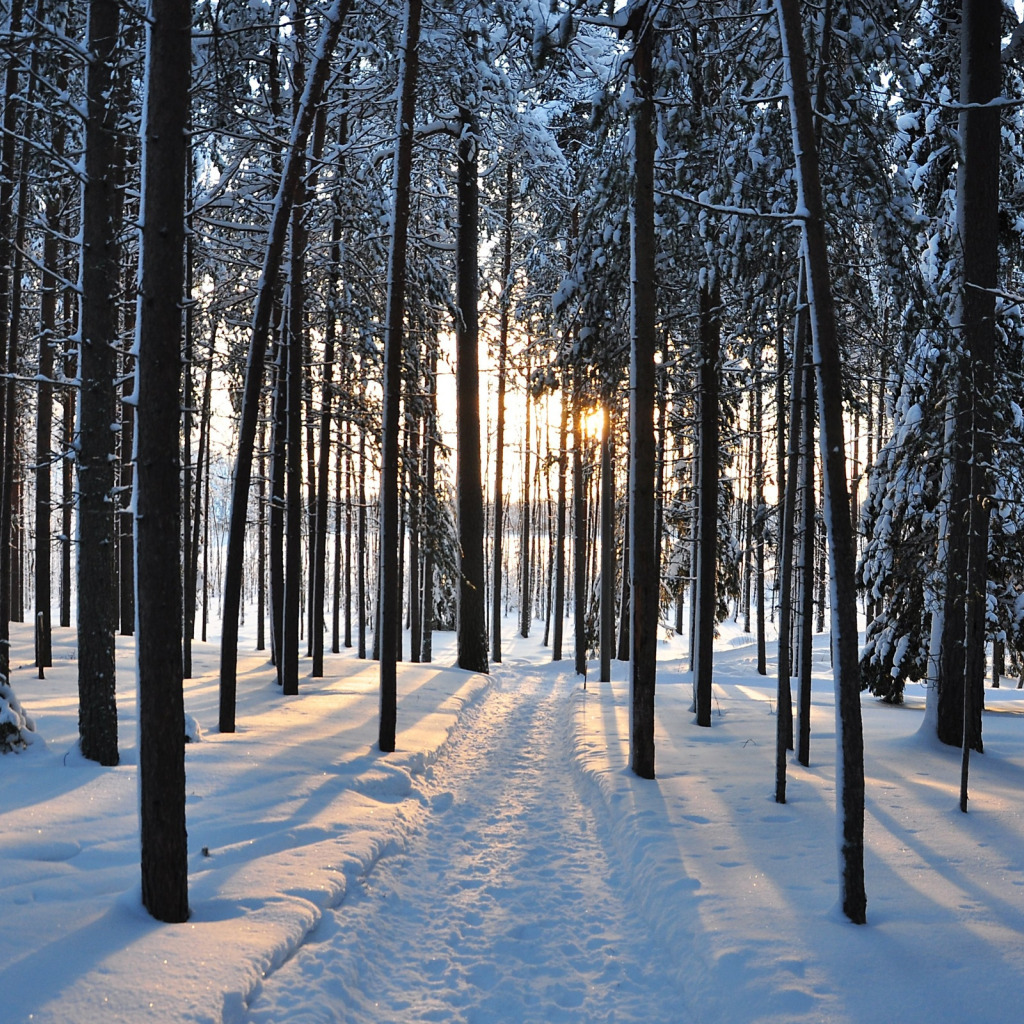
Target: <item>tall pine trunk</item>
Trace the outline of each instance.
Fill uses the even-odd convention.
[[[655,138],[652,69],[654,25],[646,2],[634,11],[633,37],[633,137],[632,172],[634,191],[630,220],[631,233],[630,304],[630,471],[629,475],[630,687],[630,764],[634,774],[651,780],[655,775],[654,712],[660,580],[655,531],[655,495],[656,445],[654,437],[656,325],[654,181]]]
[[[223,591],[223,617],[221,650],[219,728],[220,732],[234,732],[239,618],[241,607],[244,547],[253,459],[266,350],[274,305],[274,294],[284,252],[293,200],[316,110],[330,71],[331,58],[350,5],[350,0],[335,0],[326,14],[312,72],[307,78],[294,122],[274,207],[251,327],[236,461],[234,472]]]
[[[606,407],[603,412],[601,442],[600,510],[601,524],[601,537],[600,644],[600,681],[607,682],[611,680],[611,662],[614,656],[615,634],[615,546],[614,509],[615,495],[611,409]]]
[[[39,356],[38,363],[38,411],[36,423],[36,454],[35,533],[36,544],[35,581],[36,664],[41,670],[52,665],[51,618],[51,521],[52,487],[51,474],[52,456],[54,348],[57,332],[57,307],[59,244],[57,233],[59,218],[59,204],[57,199],[49,198],[45,207],[45,235],[43,245],[43,270],[41,283]]]
[[[461,551],[457,632],[457,663],[460,668],[481,672],[488,672],[487,616],[486,612],[484,542],[485,523],[481,474],[479,368],[479,269],[478,264],[479,220],[478,142],[474,116],[464,106],[460,111],[460,135],[457,147],[457,183],[459,219],[457,249],[457,289],[458,321],[456,329],[457,485],[458,530]]]
[[[148,35],[148,88],[143,126],[145,175],[143,182],[137,379],[138,417],[136,450],[137,640],[142,897],[145,907],[159,920],[178,923],[188,918],[184,745],[185,729],[182,684],[182,623],[180,477],[180,424],[186,140],[191,56],[191,4],[186,0],[153,0]]]
[[[565,543],[566,523],[568,408],[569,400],[564,387],[560,399],[560,410],[558,456],[558,473],[553,560],[552,640],[552,661],[561,660],[564,626],[565,585]]]
[[[698,540],[696,565],[697,589],[694,658],[693,669],[696,721],[699,726],[711,727],[713,649],[717,607],[716,579],[718,554],[719,426],[719,363],[721,325],[719,308],[720,300],[717,282],[710,282],[701,287],[699,296],[700,340],[699,432],[698,453],[699,463]]]
[[[533,615],[531,564],[531,488],[532,484],[531,471],[531,422],[532,402],[529,391],[530,365],[528,353],[526,359],[526,379],[525,416],[523,440],[523,474],[519,552],[520,562],[520,610],[519,633],[521,637],[528,638]]]
[[[577,381],[573,394],[573,518],[574,576],[574,635],[575,673],[586,677],[587,661],[586,613],[587,607],[587,556],[588,548],[587,499],[584,480],[584,461],[585,447],[582,402]]]
[[[512,282],[511,269],[513,201],[513,168],[510,160],[506,165],[505,204],[502,243],[502,271],[499,322],[497,396],[495,439],[495,478],[492,565],[491,653],[493,663],[501,663],[502,571],[504,514],[503,474],[504,470],[505,416],[505,404],[509,316]]]
[[[825,235],[825,222],[807,67],[798,0],[777,0],[784,56],[791,84],[790,109],[798,188],[798,206],[804,214],[802,229],[818,393],[820,440],[830,558],[833,660],[836,696],[837,791],[840,838],[841,903],[844,912],[853,923],[866,922],[866,897],[864,885],[864,773],[858,649],[854,540],[846,473],[841,362]]]
[[[417,79],[419,66],[420,0],[407,0],[401,52],[400,92],[397,116],[397,138],[392,187],[392,225],[388,264],[388,287],[385,332],[383,432],[381,473],[378,625],[380,669],[380,714],[378,744],[381,751],[395,750],[397,713],[397,680],[396,647],[401,626],[401,597],[402,583],[399,571],[400,472],[399,447],[401,400],[402,352],[405,331],[405,303],[407,272],[407,256]]]
[[[799,675],[797,720],[798,724],[797,758],[801,765],[810,766],[810,729],[813,633],[812,629],[814,584],[815,537],[816,531],[814,481],[814,386],[813,367],[808,363],[801,371],[803,395],[801,423],[801,504],[800,517],[802,532],[799,571],[798,657]]]
[[[961,34],[961,93],[960,134],[965,158],[960,162],[957,186],[958,234],[961,240],[963,265],[962,310],[963,351],[970,370],[970,492],[966,596],[961,789],[960,810],[967,811],[969,751],[982,749],[982,721],[986,632],[989,521],[992,485],[989,477],[993,446],[993,417],[991,397],[993,392],[996,337],[996,310],[995,293],[998,283],[1000,112],[994,102],[1001,94],[1000,5],[980,0],[964,0]]]
[[[109,300],[110,286],[120,278],[120,249],[117,238],[121,206],[116,138],[118,111],[109,100],[115,89],[115,51],[120,30],[119,4],[113,0],[92,0],[89,9],[88,43],[91,56],[86,73],[87,110],[82,215],[83,249],[90,257],[81,261],[80,280],[81,311],[78,368],[81,382],[76,436],[78,471],[78,518],[77,571],[79,595],[89,594],[89,601],[78,600],[79,725],[83,755],[106,765],[118,764],[114,647],[117,608],[114,587],[114,444],[115,396],[117,321],[116,305]]]

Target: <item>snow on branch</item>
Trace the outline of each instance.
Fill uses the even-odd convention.
[[[718,204],[710,202],[678,190],[658,190],[658,194],[701,209],[722,214],[768,220],[780,221],[799,224],[807,217],[807,211],[797,211],[775,212],[759,210],[752,207],[741,207],[724,204]]]

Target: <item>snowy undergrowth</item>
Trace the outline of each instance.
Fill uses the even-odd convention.
[[[24,711],[6,677],[0,675],[0,754],[17,753],[24,750],[35,741],[34,722]]]

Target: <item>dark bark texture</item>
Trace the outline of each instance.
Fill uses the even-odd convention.
[[[149,91],[146,99],[139,328],[136,509],[140,805],[143,902],[152,915],[161,921],[180,922],[188,918],[184,745],[185,731],[182,684],[182,622],[180,476],[180,419],[186,146],[191,49],[191,4],[186,0],[153,0],[149,30]]]

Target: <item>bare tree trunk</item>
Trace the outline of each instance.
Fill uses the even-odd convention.
[[[521,512],[520,551],[520,637],[528,638],[533,616],[531,565],[531,443],[531,420],[532,402],[529,391],[530,362],[527,355],[526,372],[525,419],[523,449],[523,463],[524,467]]]
[[[757,669],[758,675],[767,676],[765,586],[765,520],[767,512],[765,505],[764,486],[764,458],[762,422],[763,410],[762,380],[760,358],[758,353],[754,398],[755,402],[754,453],[754,498],[755,510],[752,528],[752,536],[755,558],[754,594],[755,602]]]
[[[601,523],[601,591],[600,604],[601,624],[600,647],[600,681],[607,682],[611,680],[611,663],[615,639],[614,631],[615,599],[614,570],[615,561],[614,506],[615,489],[614,485],[613,444],[611,428],[611,410],[607,407],[603,411],[601,446],[601,480],[600,501]]]
[[[422,661],[422,584],[421,575],[422,561],[421,542],[423,515],[422,446],[422,420],[418,414],[411,416],[407,427],[408,447],[410,462],[409,505],[409,582],[410,660],[415,663]]]
[[[180,408],[186,148],[191,52],[191,4],[186,0],[152,0],[148,37],[148,90],[144,120],[144,165],[138,341],[138,413],[136,503],[139,735],[142,897],[145,907],[159,920],[178,923],[188,918],[184,745],[185,731],[182,685],[182,612],[180,510]]]
[[[392,228],[388,264],[387,318],[385,328],[383,427],[380,514],[380,569],[377,629],[380,663],[380,716],[378,745],[382,752],[395,750],[397,711],[397,679],[396,648],[401,627],[401,580],[398,567],[398,548],[400,509],[399,445],[402,360],[405,314],[407,244],[410,206],[417,76],[419,68],[419,45],[421,0],[407,0],[403,33],[399,101],[397,115],[397,138],[392,187]]]
[[[432,342],[428,353],[426,391],[427,409],[425,423],[425,441],[423,495],[424,508],[436,509],[435,472],[437,426],[436,382],[437,378],[437,344]],[[434,588],[435,542],[428,534],[422,576],[422,627],[421,660],[428,663],[432,660],[432,636],[434,625]]]
[[[567,471],[568,401],[567,389],[563,387],[560,399],[560,415],[558,455],[558,474],[553,562],[553,572],[552,661],[561,661],[564,623],[565,585],[565,552]]]
[[[960,133],[964,155],[959,166],[957,187],[958,229],[963,255],[962,325],[965,361],[972,375],[968,385],[972,400],[970,424],[970,502],[968,524],[967,598],[960,808],[967,812],[970,750],[982,751],[982,723],[986,629],[989,522],[992,486],[989,477],[993,446],[992,399],[996,345],[995,292],[998,282],[1000,110],[993,102],[1002,94],[1000,5],[973,0],[963,0]]]
[[[59,259],[59,202],[51,197],[46,202],[40,306],[41,328],[39,342],[38,377],[38,407],[36,423],[35,555],[35,580],[36,664],[41,670],[52,665],[51,621],[51,515],[52,497],[51,470],[52,460],[54,347],[57,331],[57,291],[59,284],[56,270]]]
[[[285,505],[287,444],[286,385],[289,353],[282,336],[278,336],[276,344],[278,349],[274,370],[274,386],[272,402],[271,467],[269,525],[269,554],[271,639],[272,661],[276,668],[278,686],[283,684],[283,663],[285,551]]]
[[[62,459],[61,488],[61,531],[60,544],[61,572],[60,599],[60,625],[65,628],[71,627],[72,560],[71,555],[74,524],[74,467],[70,458],[66,457]],[[73,449],[75,430],[75,399],[71,389],[67,388],[63,397],[62,420],[62,451],[69,454]],[[68,382],[76,377],[77,356],[73,346],[65,354],[64,379]]]
[[[302,158],[320,99],[330,71],[331,58],[350,5],[350,0],[335,0],[326,14],[312,72],[306,81],[285,159],[268,238],[251,331],[232,497],[224,583],[222,642],[221,653],[219,731],[234,733],[239,613],[241,602],[245,534],[251,473],[266,350],[274,304],[274,292],[284,252],[293,199],[303,163]]]
[[[816,525],[815,521],[814,466],[814,387],[813,368],[809,363],[801,370],[803,395],[801,426],[801,440],[802,500],[800,516],[802,530],[799,572],[799,639],[798,731],[797,758],[801,765],[809,766],[813,634],[812,630]]]
[[[120,279],[120,254],[117,238],[121,204],[115,135],[119,112],[109,100],[115,89],[115,50],[121,27],[117,0],[92,0],[89,9],[89,48],[91,55],[86,74],[87,114],[82,212],[83,247],[91,256],[81,261],[80,281],[81,311],[78,370],[81,383],[76,438],[78,453],[78,594],[90,594],[89,601],[78,601],[79,687],[81,745],[84,756],[108,765],[118,764],[114,653],[116,598],[114,590],[114,435],[109,426],[115,419],[115,394],[117,322],[116,305],[109,300],[110,284]]]
[[[587,607],[587,567],[586,563],[588,547],[587,510],[587,499],[584,480],[584,465],[585,445],[581,396],[578,385],[573,390],[573,498],[574,594],[574,633],[575,673],[586,677],[587,661],[586,613]]]
[[[655,777],[654,710],[660,579],[655,531],[655,476],[656,446],[654,438],[656,323],[654,199],[654,159],[655,153],[652,66],[654,26],[647,2],[634,11],[632,72],[635,94],[632,118],[634,141],[632,176],[634,191],[631,219],[631,253],[630,466],[629,485],[631,653],[630,664],[631,717],[630,722],[630,766],[636,775],[650,779]]]
[[[186,579],[185,594],[185,633],[189,643],[194,636],[198,580],[199,554],[203,521],[205,469],[209,458],[209,440],[212,397],[212,376],[216,337],[215,328],[211,332],[210,347],[206,363],[200,417],[200,430],[197,448],[194,496],[191,492],[187,497],[187,502],[193,502],[191,542],[189,546],[190,558],[185,564]],[[258,632],[257,649],[262,649],[263,614],[264,610],[261,605],[258,612],[257,628]],[[261,558],[258,571],[259,600],[263,601],[262,586],[264,565]],[[260,528],[260,540],[265,539],[261,522]]]
[[[364,660],[367,656],[366,633],[366,593],[367,589],[366,572],[367,513],[365,477],[366,453],[366,441],[365,428],[360,424],[359,433],[359,451],[357,533],[356,611],[357,615],[357,657]]]
[[[804,212],[803,237],[817,376],[821,451],[832,580],[832,619],[837,727],[837,772],[840,827],[841,901],[844,912],[853,923],[866,922],[866,896],[864,886],[864,773],[858,648],[854,542],[845,461],[841,364],[825,236],[824,213],[806,61],[798,0],[777,0],[783,47],[791,83],[790,107],[800,207]]]
[[[340,653],[342,642],[342,613],[344,609],[344,644],[346,649],[352,647],[351,626],[351,540],[352,536],[351,493],[351,480],[350,425],[346,420],[342,441],[336,446],[335,479],[335,499],[334,522],[335,526],[332,616],[332,653]]]
[[[302,547],[303,493],[302,486],[302,444],[303,422],[302,411],[305,286],[304,288],[306,234],[304,224],[305,189],[300,174],[292,212],[290,279],[287,325],[284,343],[288,350],[286,389],[287,446],[285,464],[286,481],[284,615],[281,656],[282,694],[297,695],[298,683],[302,576],[304,561]]]
[[[496,664],[501,663],[502,571],[504,512],[503,475],[504,471],[505,407],[509,313],[512,283],[511,269],[513,202],[513,169],[511,159],[506,165],[505,204],[502,244],[502,268],[498,347],[497,403],[495,438],[495,483],[492,564],[491,659]]]
[[[631,586],[630,563],[630,539],[631,533],[629,509],[629,499],[627,495],[625,519],[622,537],[621,583],[619,605],[619,621],[616,660],[628,662],[630,658],[631,645],[630,641],[631,621],[630,604]],[[628,470],[627,472],[627,493],[628,491]]]
[[[718,557],[719,419],[720,297],[716,281],[700,289],[700,310],[699,471],[699,538],[697,564],[696,639],[693,671],[696,719],[698,726],[711,727],[711,718],[714,636],[717,608],[716,578]]]
[[[456,373],[457,427],[457,501],[461,564],[457,629],[458,667],[478,672],[488,672],[487,620],[485,596],[485,565],[483,546],[485,530],[480,455],[480,418],[478,349],[479,327],[479,270],[478,265],[479,213],[478,148],[475,120],[469,109],[461,108],[457,161],[457,181],[459,220],[457,252],[457,298],[459,317],[456,332],[457,364]]]

